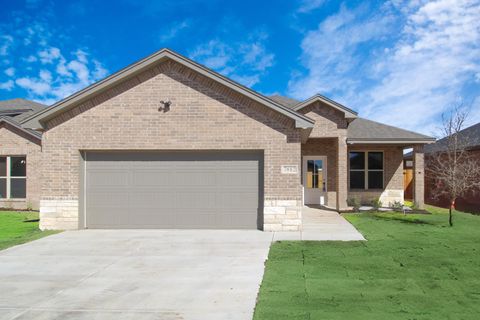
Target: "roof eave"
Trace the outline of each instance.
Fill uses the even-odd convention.
[[[293,107],[293,110],[298,111],[313,103],[318,101],[326,104],[344,113],[346,119],[354,119],[358,117],[358,113],[355,111],[332,100],[328,98],[321,95],[317,94]]]
[[[294,120],[296,128],[312,128],[314,125],[314,121],[303,115],[302,115],[291,109],[274,102],[267,98],[211,70],[168,49],[163,49],[155,53],[126,67],[110,76],[70,96],[47,108],[45,110],[23,120],[22,123],[28,126],[35,123],[31,120],[37,119],[43,127],[45,122],[89,99],[92,94],[97,94],[109,89],[114,86],[127,77],[140,73],[150,67],[152,64],[161,62],[163,60],[170,59],[188,67],[195,71],[212,79],[260,103],[269,107]]]
[[[381,139],[373,139],[351,138],[347,138],[347,143],[350,144],[430,144],[436,141],[434,139]]]
[[[6,123],[27,134],[35,138],[40,141],[41,141],[41,136],[39,132],[38,134],[29,130],[28,130],[17,123],[9,119],[4,117],[0,117],[0,124],[2,123]]]

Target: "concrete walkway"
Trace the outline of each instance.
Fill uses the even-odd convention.
[[[331,211],[317,208],[305,207],[302,212],[303,226],[303,230],[300,232],[276,232],[274,235],[274,241],[283,240],[301,240],[324,241],[352,241],[365,240],[362,234],[336,211]]]
[[[0,252],[0,320],[39,319],[85,320],[96,319],[108,320],[199,319],[251,319],[273,234],[259,231],[219,230],[84,230],[65,232],[5,250]]]

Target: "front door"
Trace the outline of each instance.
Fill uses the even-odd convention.
[[[325,156],[305,156],[303,159],[303,174],[304,204],[325,205],[326,200],[327,184],[327,162]]]

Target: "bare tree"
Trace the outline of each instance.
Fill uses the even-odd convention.
[[[461,104],[455,107],[449,114],[443,116],[442,134],[446,137],[438,142],[438,148],[434,149],[432,153],[427,156],[427,169],[434,182],[432,193],[435,198],[446,197],[449,201],[449,225],[453,226],[452,210],[455,206],[455,201],[460,197],[465,196],[470,192],[480,189],[480,162],[472,156],[468,149],[469,144],[471,137],[464,135],[458,135],[463,128],[468,115],[468,109]]]

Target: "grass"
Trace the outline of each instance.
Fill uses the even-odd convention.
[[[407,215],[392,213],[349,214],[344,216],[367,237],[368,242],[299,242],[287,241],[274,243],[271,248],[253,319],[369,319],[479,319],[480,309],[480,216],[454,212],[454,227],[448,227],[447,210],[428,206],[431,215]]]
[[[38,212],[26,212],[4,211],[0,211],[0,250],[16,245],[31,241],[56,233],[55,231],[41,231],[38,227]]]

